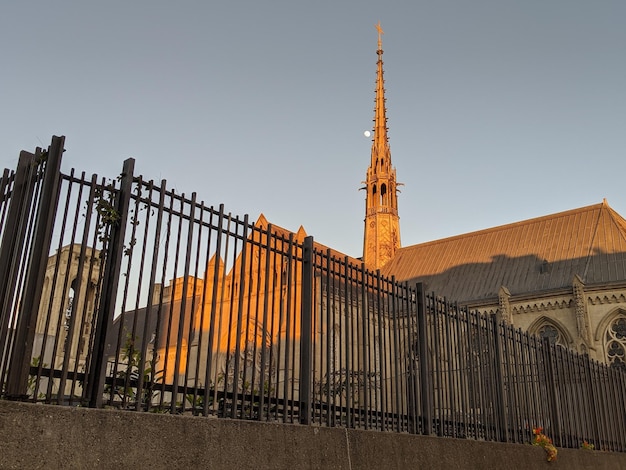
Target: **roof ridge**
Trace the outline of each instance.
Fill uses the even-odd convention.
[[[512,294],[571,288],[572,279],[578,274],[586,283],[623,281],[626,277],[626,220],[604,202],[556,213],[402,248],[384,270],[385,275],[395,274],[397,280],[423,281],[428,289],[460,301],[486,299],[497,299],[500,286],[506,286]]]
[[[548,220],[567,216],[588,211],[601,209],[605,206],[604,202],[596,204],[590,205],[546,215],[510,223],[487,228],[452,236],[406,246],[399,249],[402,250],[416,246],[424,246],[447,242],[457,239],[462,239],[467,237],[480,235],[532,224]],[[626,238],[626,220],[621,219],[624,223],[623,230]]]

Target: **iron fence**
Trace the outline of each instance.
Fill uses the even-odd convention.
[[[121,174],[112,180],[59,172],[64,139],[55,137],[47,151],[22,152],[16,173],[5,171],[0,182],[0,306],[0,385],[3,398],[65,405],[110,406],[122,409],[381,430],[505,442],[530,442],[534,427],[542,427],[558,446],[578,448],[584,439],[600,449],[626,451],[625,374],[502,323],[496,317],[480,315],[423,290],[422,286],[387,278],[303,235],[273,226],[262,217],[255,221],[238,217],[188,195],[169,190],[166,181],[155,183],[134,175],[134,160],[125,161]]]

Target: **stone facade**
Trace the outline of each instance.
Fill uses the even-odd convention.
[[[533,334],[549,338],[552,342],[569,348],[616,367],[626,370],[626,283],[609,286],[601,285],[585,286],[578,276],[573,280],[571,292],[529,293],[507,297],[505,309],[501,298],[499,303],[472,304],[472,308],[486,314],[499,314],[511,324]]]
[[[36,360],[60,368],[66,360],[69,370],[83,371],[88,351],[93,318],[96,287],[100,274],[100,252],[89,247],[84,247],[84,261],[80,263],[81,245],[75,244],[65,246],[48,259],[41,301],[35,333],[33,355]]]

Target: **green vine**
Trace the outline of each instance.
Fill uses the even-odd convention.
[[[112,226],[118,225],[121,218],[121,215],[114,205],[115,201],[115,195],[116,189],[112,180],[108,184],[102,187],[97,187],[95,191],[94,204],[94,208],[98,216],[96,229],[98,236],[98,240],[105,245],[110,239],[110,230]]]

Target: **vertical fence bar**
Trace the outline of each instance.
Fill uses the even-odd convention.
[[[527,359],[530,366],[528,372],[531,381],[530,398],[529,404],[531,408],[533,420],[530,424],[532,434],[532,428],[542,425],[544,421],[544,416],[542,404],[544,400],[544,395],[541,390],[542,384],[542,364],[540,358],[537,336],[528,334],[526,331],[525,336],[528,345],[527,350]]]
[[[360,267],[359,274],[361,281],[358,295],[360,299],[360,313],[359,317],[360,325],[361,344],[362,366],[365,379],[363,393],[363,404],[361,417],[362,425],[365,429],[369,429],[371,425],[370,416],[371,416],[370,409],[370,393],[371,389],[369,351],[368,323],[369,319],[368,293],[367,286],[368,273],[363,262]]]
[[[515,364],[514,371],[516,382],[518,405],[517,411],[519,431],[519,439],[523,442],[528,440],[530,436],[528,426],[529,421],[528,402],[528,397],[525,392],[527,387],[527,379],[524,373],[524,369],[526,366],[520,356],[523,349],[522,338],[522,331],[515,328],[513,338],[513,359]],[[524,425],[526,423],[526,429]]]
[[[259,250],[263,250],[265,253],[264,269],[261,268],[263,256],[259,255],[259,273],[264,272],[263,280],[259,279],[258,289],[261,293],[261,283],[263,282],[262,292],[264,292],[263,299],[262,311],[261,342],[260,373],[259,387],[260,391],[259,404],[259,414],[258,419],[262,420],[265,414],[266,406],[266,400],[269,400],[270,392],[268,385],[271,375],[271,364],[268,370],[268,358],[272,345],[267,343],[269,306],[271,287],[271,248],[273,239],[271,235],[271,224],[267,224],[266,231],[265,244],[263,244],[263,230],[259,230]],[[257,319],[259,314],[257,310]],[[269,414],[269,405],[267,410]]]
[[[180,301],[177,305],[176,300],[180,296],[182,302],[182,289],[185,283],[185,276],[182,277],[182,287],[178,281],[178,271],[180,262],[181,240],[183,236],[183,228],[185,201],[185,193],[176,196],[172,190],[172,196],[170,207],[175,210],[169,215],[170,219],[174,218],[177,222],[174,229],[173,241],[175,245],[174,250],[174,257],[171,278],[171,292],[169,299],[167,311],[166,348],[164,368],[164,374],[167,379],[171,375],[172,381],[171,388],[171,397],[169,407],[172,414],[177,414],[177,405],[179,374],[177,367],[176,358],[178,349],[182,346],[177,340],[177,335],[176,330],[182,319],[182,313],[180,310]],[[175,200],[178,204],[178,210],[174,209],[174,204]],[[171,357],[171,348],[174,348],[174,358]],[[168,264],[164,261],[164,270],[167,270]],[[168,224],[168,229],[171,229],[175,224]]]
[[[517,439],[517,431],[515,417],[515,411],[517,403],[514,399],[514,387],[512,384],[515,378],[513,373],[511,373],[511,367],[510,360],[511,360],[509,331],[511,333],[511,326],[507,323],[502,324],[502,362],[501,369],[503,372],[503,398],[506,404],[505,410],[507,439],[513,442],[519,442]]]
[[[380,395],[379,406],[378,410],[379,430],[387,430],[387,423],[386,419],[387,409],[387,399],[388,391],[386,387],[386,377],[387,371],[385,354],[384,349],[385,345],[383,333],[382,320],[383,314],[385,313],[384,300],[382,297],[382,281],[379,268],[375,276],[375,290],[377,299],[376,306],[376,328],[378,339],[377,361],[378,363]]]
[[[476,439],[483,433],[479,429],[479,418],[478,420],[480,381],[477,380],[475,375],[478,369],[478,365],[476,362],[476,353],[477,347],[474,341],[473,334],[474,333],[472,320],[474,315],[467,309],[465,313],[466,335],[465,345],[467,349],[467,367],[468,375],[467,380],[468,398],[468,410],[467,417],[470,435]]]
[[[80,322],[79,327],[80,335],[77,347],[76,358],[74,365],[73,376],[69,398],[69,404],[72,405],[72,400],[75,394],[76,386],[79,382],[78,377],[80,358],[83,353],[80,346],[86,325],[88,325],[89,320],[87,319],[88,299],[90,288],[93,264],[91,260],[87,261],[87,252],[89,244],[89,230],[91,222],[91,218],[86,216],[85,220],[79,256],[79,262],[77,268],[77,273],[79,273],[77,284],[75,288],[75,297],[80,296],[83,282],[79,280],[84,278],[84,299],[82,307],[82,312],[80,312]],[[89,192],[88,203],[90,207],[93,203],[94,192],[93,187]],[[81,185],[86,185],[84,171],[81,176]],[[79,302],[74,302],[74,310],[78,313]],[[85,391],[83,387],[81,391],[81,399],[85,399]],[[84,346],[89,351],[89,345]],[[83,273],[87,267],[87,274]]]
[[[548,338],[544,336],[542,345],[543,347],[546,373],[546,385],[548,397],[549,415],[551,425],[550,434],[554,436],[560,441],[560,431],[558,407],[558,402],[556,380],[556,372],[554,368],[555,353],[555,349],[550,343]],[[561,443],[557,441],[557,446]]]
[[[258,284],[259,276],[260,272],[257,268],[260,261],[257,249],[259,227],[252,224],[247,244],[250,245],[250,253],[247,257],[248,261],[245,270],[249,277],[249,281],[246,286],[246,297],[244,318],[246,318],[245,325],[243,355],[244,356],[242,378],[249,383],[244,386],[244,400],[249,400],[249,405],[242,404],[243,414],[244,418],[246,407],[249,411],[247,419],[253,419],[256,406],[255,402],[257,394],[255,390],[256,380],[255,368],[256,362],[256,352],[258,341],[258,297],[253,294],[255,288]]]
[[[455,357],[452,350],[451,323],[456,312],[446,298],[443,305],[443,317],[442,334],[445,343],[445,355],[447,359],[446,372],[444,379],[446,386],[445,400],[446,406],[445,426],[447,430],[446,435],[456,437],[456,427],[455,416],[456,412],[455,405],[455,395],[459,391],[454,379],[454,373]]]
[[[419,347],[417,321],[417,293],[407,285],[407,305],[409,306],[407,310],[407,323],[406,332],[405,351],[408,357],[407,372],[407,388],[408,398],[407,402],[409,417],[409,427],[408,431],[415,434],[419,433],[420,428],[418,402],[418,391],[417,386],[419,378],[418,360],[419,354],[418,345]]]
[[[37,315],[42,293],[42,288],[51,241],[53,227],[56,211],[56,205],[60,180],[60,168],[64,142],[64,137],[54,136],[45,158],[45,170],[43,182],[34,229],[34,237],[28,257],[28,264],[21,302],[16,332],[14,353],[7,380],[7,397],[23,397],[27,396],[29,368],[33,345]]]
[[[248,237],[248,227],[249,229],[248,215],[244,215],[243,227],[241,236],[241,251],[237,255],[237,245],[238,239],[235,240],[235,249],[233,252],[233,286],[231,286],[231,317],[232,321],[230,326],[231,330],[235,322],[235,340],[234,348],[229,347],[228,352],[233,354],[233,374],[232,395],[231,418],[236,418],[239,400],[241,400],[241,406],[243,412],[244,388],[245,377],[241,381],[241,396],[239,384],[240,377],[241,355],[244,302],[246,278],[245,269],[247,261]],[[239,268],[238,278],[235,268]],[[228,390],[225,383],[225,391],[227,394]],[[229,333],[229,339],[232,334],[232,329]],[[235,321],[233,313],[237,316]]]
[[[89,370],[89,382],[90,386],[89,407],[100,407],[102,404],[106,370],[106,361],[105,352],[107,331],[113,320],[117,289],[120,277],[122,256],[124,252],[124,238],[126,229],[132,186],[135,160],[131,158],[124,161],[119,190],[115,199],[116,205],[115,209],[119,216],[118,221],[111,226],[110,237],[105,261],[101,301],[98,311],[94,340],[92,360]]]
[[[286,297],[284,307],[285,319],[284,360],[283,387],[283,422],[287,423],[289,410],[288,405],[291,401],[288,395],[288,389],[290,378],[290,370],[289,366],[291,350],[292,346],[290,333],[291,329],[292,311],[292,297],[291,293],[293,274],[293,259],[294,243],[293,234],[289,234],[288,241],[288,245],[287,253],[283,255],[286,259],[286,284],[282,286]],[[281,321],[281,327],[284,324]]]
[[[442,326],[441,299],[436,296],[434,292],[430,292],[432,305],[431,303],[430,319],[432,323],[432,328],[428,331],[432,349],[430,357],[432,358],[431,367],[433,382],[433,407],[435,434],[441,438],[444,434],[444,422],[443,418],[444,406],[444,393],[443,372],[444,358],[442,353],[441,326]]]
[[[302,297],[301,315],[300,374],[299,382],[300,386],[299,395],[300,423],[307,425],[311,423],[311,409],[312,405],[311,384],[311,349],[312,333],[311,329],[312,317],[313,285],[313,237],[309,236],[305,238],[303,246],[302,279]]]
[[[76,317],[78,294],[80,291],[81,280],[80,269],[75,281],[70,279],[70,270],[66,270],[63,287],[63,293],[69,292],[68,287],[76,289],[73,301],[64,306],[66,313],[64,351],[62,363],[61,377],[59,383],[59,395],[56,400],[60,403],[65,403],[64,397],[70,364],[70,360],[76,326]],[[70,265],[74,254],[76,234],[78,223],[79,211],[74,212],[74,218],[72,226],[70,246],[67,255],[68,265]],[[80,183],[77,196],[79,201],[82,195],[83,185]],[[69,313],[69,326],[67,323],[67,316]],[[69,399],[71,403],[71,397]]]
[[[2,242],[0,249],[0,340],[7,341],[9,331],[8,326],[12,311],[14,297],[17,284],[20,260],[24,248],[27,225],[24,219],[27,217],[29,204],[34,188],[31,172],[35,161],[35,155],[23,150],[20,155],[13,182],[7,216],[7,221],[3,231]],[[4,347],[10,347],[7,342]],[[4,377],[0,375],[0,382]]]
[[[205,416],[209,414],[209,403],[212,402],[212,411],[216,411],[217,395],[218,391],[217,382],[213,380],[213,372],[214,344],[216,340],[216,326],[218,329],[220,324],[216,325],[218,313],[218,308],[217,299],[219,292],[218,286],[225,284],[220,281],[220,273],[223,269],[219,260],[222,247],[224,216],[224,206],[220,204],[217,216],[217,225],[215,229],[212,225],[209,229],[215,231],[214,265],[212,275],[212,286],[210,298],[211,302],[209,310],[209,324],[207,346],[207,356],[205,374],[205,386],[206,388],[203,412]],[[207,266],[207,280],[210,274]],[[266,257],[269,258],[269,251]],[[268,226],[268,234],[270,229]],[[217,341],[219,345],[219,337]],[[213,390],[210,389],[212,385]]]
[[[612,440],[614,444],[614,451],[623,452],[623,443],[624,445],[623,436],[624,429],[622,417],[623,407],[622,410],[610,410],[612,425]],[[610,391],[610,399],[609,407],[620,401],[619,386],[619,378],[620,374],[615,370],[609,368],[608,373],[609,373]]]
[[[495,426],[493,420],[493,375],[491,372],[490,362],[491,364],[489,341],[489,319],[475,311],[474,313],[475,329],[477,341],[476,340],[477,352],[477,379],[479,391],[479,405],[480,413],[479,417],[482,424],[482,429],[484,438],[490,440],[496,439],[495,434]]]
[[[393,406],[392,410],[396,419],[396,423],[395,428],[397,432],[401,432],[403,427],[402,425],[403,421],[404,411],[400,394],[402,373],[401,372],[402,368],[401,364],[402,358],[401,350],[399,344],[399,300],[403,294],[403,290],[396,282],[395,277],[392,277],[391,291],[393,296],[392,301],[392,308],[390,325],[392,337],[389,342],[392,344],[391,351],[393,363],[393,385],[395,389]]]
[[[190,261],[195,222],[196,200],[196,193],[194,192],[191,199],[188,219],[187,238],[186,242],[183,281],[181,298],[178,310],[178,327],[176,333],[176,348],[174,362],[174,372],[172,394],[172,405],[175,406],[178,401],[181,365],[183,350],[183,338],[185,323],[193,324],[193,310],[187,311],[189,280]],[[182,223],[184,212],[184,193],[181,202],[181,223]],[[185,408],[185,398],[183,392],[183,397],[181,401],[181,405],[183,412]],[[186,349],[184,353],[188,358],[189,352],[190,343],[187,343]],[[171,302],[173,306],[176,299],[172,296]],[[184,391],[187,384],[185,380],[182,386]],[[185,378],[187,375],[187,368],[185,363]],[[174,271],[174,280],[178,276]],[[175,310],[171,314],[173,315],[177,314]]]
[[[152,265],[150,271],[147,296],[147,304],[145,312],[145,318],[142,335],[141,358],[142,369],[144,371],[148,345],[150,319],[154,308],[154,297],[157,262],[160,244],[154,242],[152,250]],[[165,182],[163,179],[159,193],[159,200],[157,209],[155,233],[160,235],[163,216],[164,201],[165,191]],[[151,399],[152,393],[156,387],[156,355],[153,351],[149,366],[151,371],[150,383],[148,384],[149,396]],[[152,202],[154,184],[151,180],[148,185],[148,201]],[[146,218],[145,225],[146,235],[148,230],[151,211],[149,203]],[[138,386],[138,390],[143,390],[145,374],[140,374]],[[152,400],[147,398],[145,405],[145,410],[149,411],[152,405]],[[141,400],[136,400],[136,410],[139,412],[142,406]],[[157,343],[157,339],[156,331],[154,331],[155,338],[153,342]],[[144,245],[144,251],[147,245]]]
[[[503,365],[503,354],[500,336],[500,328],[501,324],[497,314],[492,317],[494,356],[495,385],[493,392],[495,394],[494,399],[496,406],[495,410],[496,416],[495,415],[498,430],[497,439],[502,442],[507,442],[508,438],[506,414],[504,381],[502,369]]]
[[[576,414],[574,418],[575,427],[577,435],[588,441],[589,438],[586,432],[588,419],[587,416],[588,412],[580,413],[577,409],[579,403],[585,403],[584,376],[584,372],[579,354],[575,354],[572,358],[571,371],[572,369],[576,387],[573,396],[573,409],[576,410]]]
[[[570,403],[571,402],[572,386],[573,382],[569,370],[569,351],[559,346],[555,346],[553,354],[554,365],[552,365],[553,377],[554,375],[555,395],[557,396],[555,416],[557,416],[557,421],[553,423],[553,431],[549,434],[553,441],[554,445],[561,447],[569,447],[568,442],[575,437],[576,430],[571,425],[572,419]]]
[[[14,173],[8,169],[5,168],[3,171],[2,176],[0,176],[0,228],[4,227],[3,223],[4,223],[6,212],[10,201],[11,191],[11,182],[13,181],[13,177]]]
[[[332,339],[330,336],[332,323],[330,314],[331,308],[331,304],[330,300],[332,295],[331,286],[330,268],[331,263],[329,257],[328,250],[326,250],[322,258],[322,262],[325,263],[326,268],[324,272],[324,289],[325,297],[323,297],[322,313],[323,317],[322,322],[322,329],[327,329],[323,331],[322,338],[324,348],[325,360],[322,361],[323,367],[325,366],[325,382],[322,389],[325,393],[326,397],[325,410],[326,408],[326,423],[329,427],[334,424],[331,418],[331,407],[333,402],[331,393],[333,384],[332,381],[333,374],[332,365],[332,356],[331,349]]]
[[[626,409],[623,408],[616,413],[617,414],[620,432],[618,437],[619,441],[619,445],[618,450],[622,452],[626,452]],[[621,401],[626,394],[626,374],[619,373],[615,372],[614,377],[615,375],[616,395],[616,399]]]
[[[463,329],[465,322],[465,309],[455,303],[456,316],[455,329],[456,339],[457,369],[456,373],[458,386],[458,396],[459,430],[460,437],[467,437],[467,418],[468,414],[467,403],[467,350],[464,342],[466,338]]]
[[[280,318],[282,313],[277,311],[282,306],[280,281],[278,273],[282,273],[282,259],[279,255],[279,245],[282,246],[284,241],[276,232],[272,232],[272,248],[270,252],[272,257],[270,265],[274,267],[274,275],[271,276],[271,300],[269,304],[270,320],[269,330],[269,335],[272,339],[271,347],[269,349],[269,367],[271,372],[268,375],[268,404],[274,402],[268,408],[268,419],[271,419],[272,414],[274,419],[278,419],[279,407],[278,408],[279,398],[278,389],[280,369],[279,367],[281,342],[280,339]]]
[[[595,425],[595,430],[600,447],[600,449],[610,450],[607,445],[604,430],[604,417],[602,411],[602,397],[599,388],[600,377],[601,371],[598,363],[592,359],[588,359],[588,363],[590,368],[590,382],[592,406],[589,408],[593,410]]]
[[[343,338],[343,350],[345,353],[345,388],[346,392],[345,415],[345,422],[347,427],[352,427],[353,418],[352,414],[353,410],[352,396],[352,382],[353,378],[350,352],[352,343],[350,335],[351,329],[350,299],[349,294],[349,287],[351,286],[349,274],[350,265],[347,256],[340,260],[340,265],[342,269],[343,275],[340,274],[343,291],[342,300],[340,308],[340,321],[344,318]]]
[[[422,424],[421,428],[423,435],[430,435],[432,431],[432,427],[433,419],[432,414],[431,391],[431,377],[428,356],[427,329],[427,325],[425,307],[425,297],[423,283],[418,283],[416,287],[417,305],[417,312],[419,351],[418,361],[419,365],[421,396],[421,409],[420,411]]]

